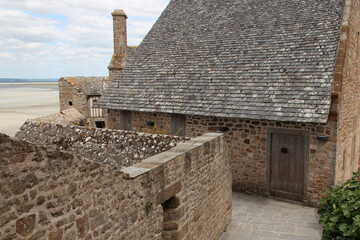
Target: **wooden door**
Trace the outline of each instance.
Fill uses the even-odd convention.
[[[121,110],[120,123],[120,128],[123,130],[131,131],[133,130],[132,123],[132,113],[131,111],[127,111],[123,110],[122,112]]]
[[[173,114],[171,116],[171,134],[174,135],[181,136],[185,136],[186,130],[186,117],[185,115]]]
[[[307,161],[307,136],[299,132],[288,132],[284,131],[274,131],[270,133],[270,164],[269,168],[270,172],[269,186],[270,194],[274,196],[299,201],[303,201],[305,190],[305,164]]]

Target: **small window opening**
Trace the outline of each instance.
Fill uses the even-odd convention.
[[[68,102],[69,106],[72,106],[73,105],[72,101],[70,101]]]
[[[174,196],[168,200],[161,204],[163,208],[164,219],[163,220],[163,228],[162,239],[175,239],[175,238],[179,232],[179,226],[181,222],[181,211],[182,211],[179,207],[180,203],[180,199],[178,197]]]
[[[96,128],[105,128],[105,121],[95,121],[95,124]]]

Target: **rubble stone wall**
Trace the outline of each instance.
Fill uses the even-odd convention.
[[[342,27],[341,36],[336,64],[335,84],[339,87],[334,89],[339,98],[338,119],[338,138],[337,153],[336,176],[336,184],[341,184],[352,176],[352,173],[359,171],[360,165],[360,0],[346,0],[346,5]]]
[[[208,134],[177,146],[171,150],[149,158],[134,166],[117,171],[101,163],[88,160],[80,156],[56,150],[49,150],[19,139],[0,134],[0,239],[45,239],[54,240],[77,239],[207,239],[218,239],[230,221],[231,213],[231,179],[230,166],[225,154],[223,137],[218,134]]]
[[[188,138],[172,136],[146,134],[144,133],[92,128],[81,127],[74,125],[63,125],[48,123],[44,123],[33,121],[26,121],[15,136],[40,146],[46,147],[53,150],[62,150],[77,154],[92,160],[110,165],[120,170],[123,167],[130,166],[146,158],[167,150],[175,146],[179,143],[186,141]]]
[[[227,127],[226,131],[223,132],[226,146],[231,162],[233,185],[234,190],[255,192],[259,194],[268,195],[267,164],[269,160],[267,157],[267,135],[269,127],[286,129],[303,130],[309,132],[310,138],[308,172],[305,172],[307,179],[305,183],[306,187],[306,197],[303,202],[312,205],[316,205],[318,201],[323,196],[322,192],[330,188],[334,185],[336,153],[336,144],[337,124],[336,119],[330,119],[327,125],[319,124],[254,120],[238,119],[198,116],[187,116],[186,125],[186,132],[188,137],[196,137],[208,132],[221,132],[218,127]],[[169,130],[171,127],[171,114],[136,112],[132,112],[134,130],[140,131],[143,130],[148,131],[149,127],[146,128],[146,121],[152,121],[161,128]],[[117,116],[118,111],[111,110],[112,118],[109,118],[113,128],[119,128],[119,122]],[[318,136],[324,136],[328,137],[328,142],[322,142],[317,139]]]
[[[134,131],[149,132],[165,134],[170,134],[171,114],[157,113],[134,112],[132,112],[132,122]],[[108,110],[108,128],[113,129],[120,129],[120,125],[121,117],[120,111],[116,110]],[[154,126],[148,126],[148,122],[154,123]]]
[[[336,152],[336,132],[337,122],[331,121],[325,125],[319,124],[253,120],[188,116],[187,119],[187,131],[190,136],[197,136],[205,132],[219,132],[219,127],[223,126],[229,128],[224,133],[224,137],[231,161],[232,168],[233,186],[235,190],[256,192],[260,194],[268,195],[268,180],[266,175],[268,158],[266,152],[270,151],[267,147],[269,127],[283,129],[303,130],[308,132],[310,136],[308,171],[305,173],[307,180],[305,183],[306,187],[306,194],[304,202],[311,205],[317,205],[318,200],[322,198],[324,190],[330,189],[334,185]],[[317,139],[318,136],[324,136],[328,137],[328,142],[322,142]]]

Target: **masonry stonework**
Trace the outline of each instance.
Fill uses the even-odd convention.
[[[127,41],[127,29],[126,22],[127,16],[123,10],[115,10],[112,14],[113,18],[114,50],[112,58],[108,67],[109,71],[109,75],[108,84],[114,81],[117,76],[125,66],[126,59]]]
[[[77,86],[77,82],[75,81],[68,81],[64,78],[60,78],[59,83],[59,95],[60,111],[62,111],[71,107],[72,107],[76,109],[82,114],[87,117],[87,98],[85,93],[79,90],[76,86]]]
[[[87,128],[75,125],[64,125],[31,121],[26,121],[17,133],[16,137],[30,142],[39,146],[45,147],[52,150],[61,150],[80,155],[94,161],[105,163],[117,169],[129,166],[141,161],[146,158],[168,150],[178,144],[189,140],[189,138],[180,137],[165,135],[156,135],[125,131],[120,131],[107,129]]]
[[[336,127],[336,122],[330,121],[327,125],[318,124],[287,122],[234,119],[224,118],[187,116],[187,131],[190,136],[197,136],[207,132],[219,131],[217,127],[227,127],[228,131],[224,132],[224,137],[231,161],[232,167],[233,188],[237,190],[254,192],[267,195],[269,190],[266,172],[267,170],[267,150],[267,142],[270,141],[267,137],[269,127],[285,129],[304,130],[310,133],[310,147],[308,169],[307,176],[307,187],[304,202],[312,205],[316,205],[318,200],[323,196],[322,191],[326,190],[333,186],[335,173]],[[321,142],[316,138],[319,136],[326,136],[329,138],[328,142]]]
[[[360,78],[360,0],[347,0],[345,8],[338,54],[336,63],[335,86],[332,91],[339,98],[338,111],[338,138],[337,153],[336,176],[335,183],[339,184],[345,181],[351,177],[353,172],[358,171],[360,166]]]
[[[337,121],[329,121],[326,125],[321,124],[269,121],[250,120],[199,116],[187,116],[186,128],[187,136],[192,137],[196,137],[208,132],[220,132],[218,127],[227,127],[228,131],[223,132],[227,151],[231,160],[232,178],[233,189],[237,190],[255,192],[259,194],[267,195],[269,190],[266,172],[267,170],[267,140],[268,127],[272,127],[285,129],[304,130],[310,134],[310,141],[308,171],[306,173],[308,179],[304,202],[311,205],[316,205],[318,201],[323,196],[322,191],[329,189],[334,184],[336,152],[336,145]],[[169,130],[171,127],[171,114],[155,113],[133,112],[133,126],[139,131],[148,131],[149,127],[145,126],[147,121],[153,121],[160,128]],[[109,125],[115,128],[119,128],[119,111],[111,110],[113,118],[109,119]],[[317,136],[327,136],[329,141],[323,142],[317,140]]]
[[[56,150],[48,150],[18,139],[0,134],[0,158],[1,164],[0,193],[0,239],[132,239],[218,239],[230,221],[231,213],[231,180],[230,165],[226,157],[223,137],[218,134],[208,134],[178,146],[168,151],[144,160],[144,161],[121,171],[116,171],[104,164],[88,160],[80,156]]]
[[[135,131],[148,132],[152,132],[166,134],[170,134],[171,114],[157,113],[132,112],[132,118],[133,130]],[[109,114],[108,121],[108,127],[112,129],[120,129],[121,115],[121,111],[115,110],[110,110],[109,108],[108,113]],[[157,126],[150,126],[146,123],[153,122]]]

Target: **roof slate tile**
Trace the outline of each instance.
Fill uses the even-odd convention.
[[[172,0],[131,58],[123,71],[106,91],[98,103],[102,108],[152,112],[160,112],[225,117],[325,123],[329,114],[331,85],[333,79],[335,59],[338,45],[344,0],[319,0],[315,1],[295,0],[196,0],[190,1]]]

